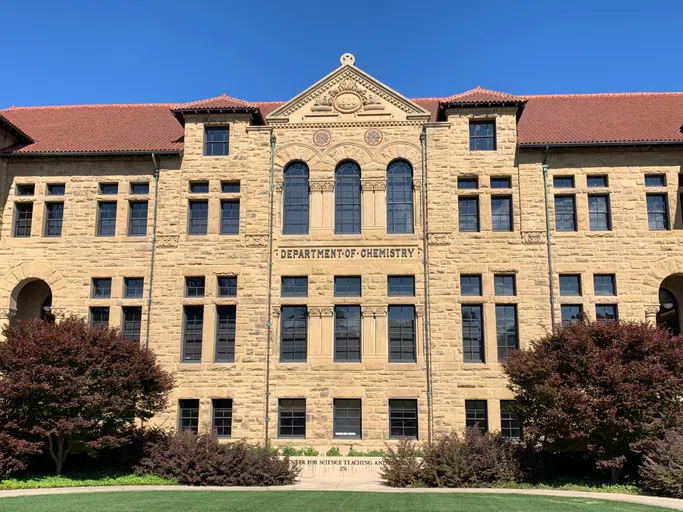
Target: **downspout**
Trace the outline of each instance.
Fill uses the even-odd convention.
[[[556,326],[555,299],[553,273],[552,245],[550,225],[548,178],[549,165],[546,164],[549,148],[546,147],[543,151],[542,160],[542,165],[544,185],[545,217],[547,249],[548,273],[550,297],[551,327],[553,333],[555,332]]]
[[[424,330],[425,350],[426,374],[428,421],[428,444],[432,444],[432,425],[433,421],[432,412],[432,387],[431,364],[430,331],[430,314],[429,291],[429,260],[428,249],[427,190],[426,151],[426,133],[424,128],[420,135],[421,149],[422,183],[421,191],[422,213],[423,249],[423,271],[424,293],[424,319],[423,326]]]
[[[151,316],[153,289],[154,266],[155,262],[156,241],[158,210],[159,169],[158,168],[155,153],[151,155],[154,167],[153,175],[154,179],[154,204],[153,215],[151,256],[150,260],[149,281],[148,292],[146,325],[145,348],[149,347]]]
[[[269,426],[270,418],[269,414],[270,394],[270,365],[272,330],[272,315],[271,311],[272,303],[273,244],[274,214],[274,193],[275,189],[274,166],[274,156],[276,140],[276,136],[271,134],[270,141],[271,158],[270,165],[269,210],[268,256],[267,304],[266,314],[267,318],[266,375],[265,378],[265,446],[269,447]]]

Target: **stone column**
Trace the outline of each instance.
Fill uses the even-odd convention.
[[[424,315],[425,311],[423,305],[416,305],[415,308],[416,320],[415,318],[416,340],[416,361],[419,361],[419,357],[426,354],[426,349],[424,335]]]
[[[372,334],[373,332],[374,351],[373,355],[378,356],[388,357],[388,347],[387,324],[386,320],[387,310],[386,306],[363,306],[361,310],[365,325],[365,319],[371,319],[373,325]]]
[[[656,326],[657,315],[659,311],[660,307],[659,305],[649,305],[645,307],[645,318],[647,323],[653,326]]]
[[[374,186],[374,182],[365,180],[361,180],[361,222],[362,230],[375,227],[376,223],[375,213]]]

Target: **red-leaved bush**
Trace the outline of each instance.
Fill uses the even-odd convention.
[[[665,434],[663,439],[654,441],[645,449],[644,460],[639,472],[642,486],[645,490],[657,495],[676,498],[683,498],[683,430],[671,430]]]
[[[22,471],[27,467],[26,460],[26,456],[40,454],[40,447],[38,443],[33,443],[13,437],[5,432],[0,432],[0,480],[4,479],[14,473]]]

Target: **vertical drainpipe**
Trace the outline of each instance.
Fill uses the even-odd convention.
[[[542,165],[544,185],[545,217],[546,230],[547,250],[548,271],[550,300],[551,322],[551,328],[553,333],[555,332],[556,324],[555,301],[553,271],[552,249],[550,224],[549,203],[549,189],[548,175],[549,165],[546,164],[548,149],[547,147],[543,150]]]
[[[145,348],[149,347],[151,316],[152,299],[153,293],[153,284],[156,244],[157,221],[158,213],[158,200],[159,178],[159,170],[157,164],[156,158],[154,153],[151,155],[154,167],[153,175],[154,179],[154,204],[153,215],[152,238],[149,278],[146,325]]]
[[[266,368],[265,385],[265,446],[269,447],[269,426],[270,418],[269,414],[270,394],[270,363],[272,332],[272,315],[271,311],[272,301],[272,284],[273,262],[273,240],[274,218],[274,193],[275,189],[274,170],[274,156],[276,140],[275,135],[271,134],[270,139],[270,175],[269,198],[269,223],[268,246],[268,270],[267,293],[267,308],[266,312],[267,324]]]
[[[420,135],[421,149],[422,181],[421,193],[422,211],[423,249],[423,261],[424,303],[424,330],[425,350],[427,398],[428,420],[428,442],[431,446],[432,440],[432,425],[433,421],[432,412],[432,388],[431,365],[430,330],[429,276],[429,267],[428,244],[427,236],[428,232],[427,209],[427,175],[425,162],[426,160],[426,133],[424,128]]]

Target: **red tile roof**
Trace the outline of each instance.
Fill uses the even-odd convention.
[[[236,98],[231,97],[225,94],[215,97],[197,101],[179,104],[173,107],[173,110],[177,112],[192,111],[230,110],[253,109],[257,109],[259,105]]]
[[[441,103],[466,105],[479,104],[499,104],[510,103],[519,104],[523,103],[524,98],[506,93],[482,88],[478,86],[476,88],[441,99]]]

